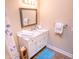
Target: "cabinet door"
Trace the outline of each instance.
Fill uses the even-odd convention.
[[[38,45],[39,43],[38,47],[40,48],[44,48],[42,47],[46,46],[47,42],[47,37],[48,37],[46,33],[42,34],[39,38],[39,42]]]
[[[29,43],[29,54],[31,58],[35,53],[36,52],[34,52],[36,48],[35,47],[36,43],[35,45],[35,40],[31,39]]]

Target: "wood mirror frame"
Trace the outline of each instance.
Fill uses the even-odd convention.
[[[19,8],[20,16],[21,25],[22,29],[24,27],[35,25],[37,24],[37,9],[25,8]]]

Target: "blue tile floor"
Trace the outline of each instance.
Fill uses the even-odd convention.
[[[38,57],[37,55],[35,59],[52,59],[54,57],[55,53],[56,52],[48,48],[45,48],[42,52],[38,54]]]

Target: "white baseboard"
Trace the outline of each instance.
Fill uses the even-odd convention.
[[[58,52],[63,54],[71,58],[73,58],[73,55],[67,52],[56,47],[49,44],[47,44],[47,47]]]

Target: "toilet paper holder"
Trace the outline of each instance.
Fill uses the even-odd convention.
[[[63,27],[63,29],[66,29],[68,26],[66,23]]]

